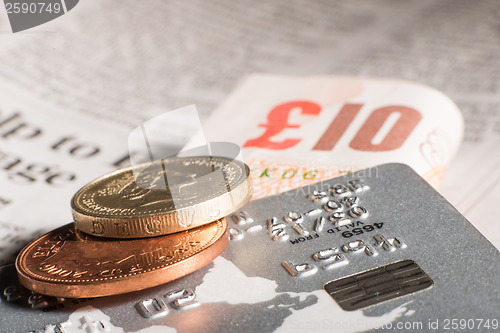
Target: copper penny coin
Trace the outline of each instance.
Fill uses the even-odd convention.
[[[107,296],[141,290],[168,282],[191,273],[208,264],[224,251],[229,242],[227,221],[223,218],[214,222],[186,231],[154,238],[118,240],[94,237],[80,232],[76,229],[74,223],[67,224],[40,237],[29,244],[21,251],[16,260],[16,267],[21,284],[32,291],[51,296],[75,298]]]
[[[74,196],[71,203],[76,228],[95,237],[128,238],[151,237],[173,233],[193,228],[229,215],[244,205],[251,199],[252,191],[250,172],[249,167],[242,162],[223,157],[197,156],[199,157],[175,157],[136,165],[113,172],[93,181],[79,190]]]

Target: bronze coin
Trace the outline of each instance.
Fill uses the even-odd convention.
[[[93,181],[78,191],[74,196],[71,203],[75,225],[81,231],[99,237],[124,238],[153,237],[182,231],[208,223],[228,215],[240,208],[250,200],[252,193],[250,171],[247,165],[240,161],[222,157],[199,156],[170,158],[132,166],[111,173]]]
[[[67,224],[40,237],[29,244],[21,251],[16,260],[16,267],[21,284],[31,290],[45,295],[75,298],[107,296],[141,290],[171,281],[191,273],[208,264],[224,251],[229,242],[227,221],[223,218],[214,222],[190,230],[168,235],[150,238],[119,240],[94,237],[80,232],[76,229],[74,223]]]

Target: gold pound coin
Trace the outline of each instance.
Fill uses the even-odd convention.
[[[250,171],[247,165],[239,161],[223,157],[193,157],[171,158],[138,165],[116,171],[92,182],[81,189],[74,196],[71,203],[76,229],[98,237],[127,238],[149,237],[169,234],[197,227],[226,216],[240,208],[250,200],[252,193]]]
[[[156,286],[184,276],[208,264],[224,251],[229,241],[227,222],[224,218],[188,231],[152,238],[117,240],[94,237],[77,231],[72,223],[45,234],[26,246],[17,257],[16,267],[21,284],[32,291],[51,296],[75,298],[108,296],[140,290]]]

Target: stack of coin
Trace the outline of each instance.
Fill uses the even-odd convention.
[[[118,170],[93,181],[78,191],[70,201],[75,221],[43,235],[26,246],[17,257],[16,266],[20,282],[29,289],[45,295],[74,298],[107,296],[144,289],[168,282],[188,274],[206,265],[223,252],[229,242],[227,222],[224,217],[239,209],[250,200],[252,192],[248,166],[241,162],[222,157],[176,157],[152,162]]]

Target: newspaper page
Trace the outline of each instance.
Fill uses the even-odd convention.
[[[496,246],[500,249],[500,224],[497,217],[500,213],[500,106],[500,33],[498,29],[499,1],[427,0],[409,2],[385,0],[368,1],[278,0],[259,2],[244,0],[240,1],[86,0],[80,2],[70,11],[48,23],[13,34],[5,9],[0,10],[0,269],[11,269],[16,253],[34,237],[71,221],[70,198],[76,190],[93,179],[128,163],[127,135],[145,121],[168,111],[195,104],[200,112],[203,124],[245,76],[252,73],[293,76],[331,75],[349,77],[395,78],[429,86],[441,91],[456,103],[465,120],[465,137],[454,159],[450,161],[439,191]],[[81,316],[110,320],[98,309],[84,308],[69,317],[84,330]],[[30,327],[25,331],[35,329],[55,333],[53,324],[49,329]],[[146,329],[150,332],[169,329],[157,326]],[[118,333],[125,330],[112,326]],[[249,286],[247,278],[241,285]],[[229,118],[225,126],[232,126]]]
[[[81,2],[70,12],[50,22],[24,32],[11,33],[5,12],[0,11],[0,81],[2,87],[0,105],[1,136],[0,141],[1,161],[0,218],[3,235],[1,265],[12,263],[12,254],[36,233],[43,232],[70,220],[69,200],[75,189],[96,177],[126,163],[126,136],[131,129],[157,114],[195,103],[204,120],[245,75],[256,72],[289,75],[331,75],[398,78],[424,84],[442,91],[456,102],[465,119],[465,138],[457,156],[450,164],[441,191],[495,246],[500,247],[500,225],[495,218],[499,213],[500,187],[498,146],[500,142],[500,35],[498,31],[499,3],[494,1],[423,1],[407,2],[385,1],[274,1],[258,3],[250,1],[134,1],[89,0]]]
[[[40,100],[26,99],[26,95],[0,85],[0,98],[1,102],[0,115],[0,228],[2,235],[0,239],[0,266],[12,263],[20,249],[35,237],[50,230],[72,221],[70,202],[72,195],[87,182],[113,170],[129,158],[126,142],[128,131],[118,127],[96,121],[75,113],[69,113],[54,108]]]

